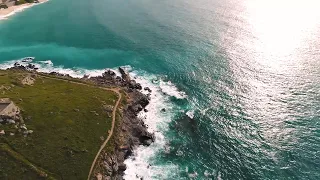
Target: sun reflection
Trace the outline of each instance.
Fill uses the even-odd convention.
[[[253,34],[257,39],[257,43],[255,47],[258,51],[268,55],[277,56],[284,56],[291,55],[312,32],[319,24],[320,18],[320,1],[316,0],[268,0],[270,1],[262,0],[248,0],[246,4],[250,25],[252,29]]]
[[[300,121],[297,117],[301,118],[308,109],[302,110],[305,106],[302,102],[307,98],[307,90],[314,79],[319,77],[315,70],[311,73],[313,66],[317,65],[313,59],[318,59],[319,53],[314,49],[310,49],[320,36],[320,1],[314,0],[246,0],[245,3],[245,10],[242,15],[246,21],[246,31],[251,32],[241,36],[241,32],[238,41],[245,41],[238,46],[234,45],[235,48],[229,51],[235,54],[229,57],[242,57],[240,58],[234,58],[236,62],[233,67],[234,74],[239,74],[238,78],[240,83],[247,85],[248,90],[244,96],[245,108],[248,114],[252,114],[262,130],[263,137],[276,146],[280,148],[289,144],[295,144],[299,139],[299,134],[302,130],[298,128],[293,128],[288,122]],[[241,66],[245,69],[250,69],[243,73],[239,70]],[[312,97],[312,93],[308,94]]]

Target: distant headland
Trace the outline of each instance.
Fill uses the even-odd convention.
[[[37,4],[43,3],[49,1],[47,0],[0,0],[0,20],[3,19],[5,19],[14,14],[18,12],[22,11],[27,8],[31,7]]]

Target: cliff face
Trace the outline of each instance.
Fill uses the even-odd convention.
[[[91,179],[122,179],[123,173],[126,169],[126,165],[124,164],[124,160],[130,156],[131,156],[135,148],[140,145],[149,146],[154,140],[154,135],[148,132],[143,120],[138,118],[137,116],[140,111],[144,110],[149,103],[149,97],[143,94],[138,90],[142,89],[141,85],[133,80],[131,80],[130,76],[126,73],[124,69],[119,68],[120,73],[121,72],[122,76],[121,78],[117,77],[111,72],[107,72],[103,74],[103,76],[94,78],[99,83],[103,82],[109,84],[112,79],[118,82],[114,84],[120,85],[125,92],[128,97],[129,101],[120,111],[122,115],[118,120],[114,135],[115,140],[113,149],[106,151],[100,155],[100,159],[96,165],[96,167],[92,175]]]

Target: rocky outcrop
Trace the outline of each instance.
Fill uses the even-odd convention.
[[[124,160],[132,155],[135,148],[140,145],[148,146],[154,142],[154,135],[148,132],[143,120],[138,118],[138,113],[142,111],[148,111],[144,108],[149,104],[150,97],[140,92],[143,88],[141,85],[134,80],[130,78],[129,74],[124,70],[126,69],[120,67],[119,70],[121,74],[121,77],[116,75],[116,73],[110,70],[105,71],[101,76],[93,77],[86,75],[81,79],[105,87],[111,86],[114,87],[121,87],[128,97],[128,101],[126,106],[119,109],[122,113],[122,118],[118,121],[113,134],[115,141],[112,151],[101,153],[100,158],[97,162],[98,166],[94,170],[91,179],[116,179],[114,180],[122,179],[123,173],[126,169],[126,165],[124,164]],[[27,67],[23,66],[18,63],[11,69],[22,70],[29,70],[36,67],[30,65]],[[30,135],[33,131],[29,130],[23,126],[19,126],[18,129],[25,135]],[[50,75],[60,77],[71,77],[67,74],[63,74],[56,72],[51,72]],[[113,107],[106,106],[102,107],[108,112],[112,111]],[[151,93],[151,89],[147,87],[143,89]],[[77,112],[81,110],[77,109],[73,110]]]
[[[106,152],[101,155],[100,168],[96,169],[93,177],[97,177],[98,174],[102,175],[102,179],[122,179],[123,173],[126,169],[126,165],[124,164],[124,160],[132,155],[135,148],[140,145],[148,146],[154,142],[154,135],[148,132],[143,120],[138,118],[138,113],[144,110],[149,103],[150,98],[139,91],[142,90],[142,86],[134,80],[132,80],[127,72],[122,68],[118,68],[121,74],[121,78],[111,71],[106,71],[102,76],[89,78],[90,80],[100,85],[120,85],[129,97],[130,101],[122,110],[122,118],[117,129],[113,132],[116,140],[114,149],[114,153]]]

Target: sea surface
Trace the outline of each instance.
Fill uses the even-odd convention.
[[[320,3],[315,0],[170,0],[51,0],[46,3],[28,9],[0,22],[0,68],[10,67],[16,61],[25,57],[35,57],[35,62],[44,72],[57,71],[80,77],[86,74],[97,75],[107,68],[115,69],[123,65],[142,85],[152,88],[152,99],[147,112],[139,114],[156,136],[156,142],[148,147],[140,147],[134,151],[136,155],[125,161],[128,168],[125,172],[125,179],[130,180],[143,178],[144,180],[155,179],[278,179],[320,180]]]

